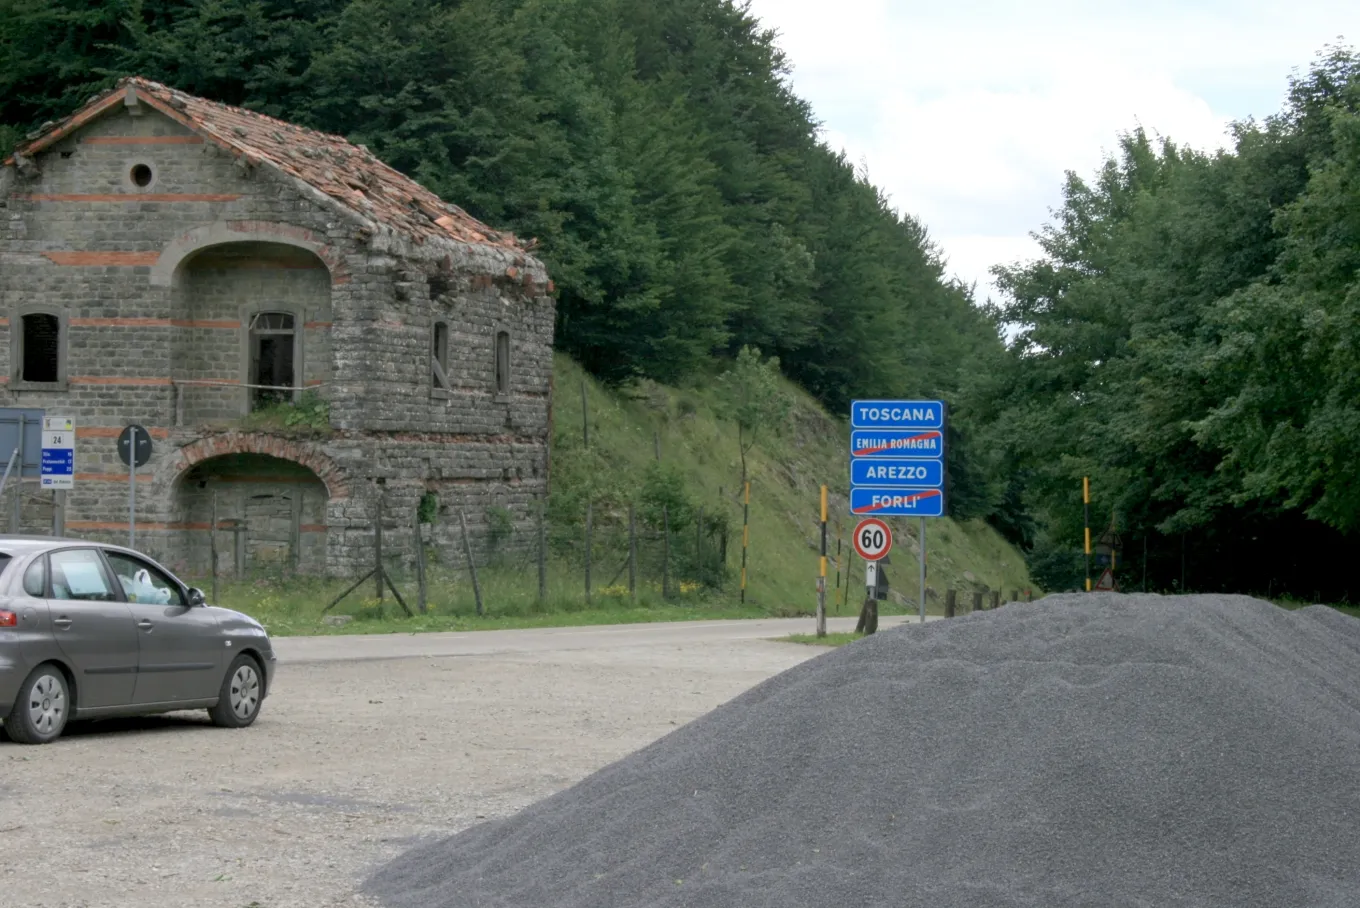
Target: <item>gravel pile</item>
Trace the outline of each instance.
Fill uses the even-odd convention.
[[[1100,906],[1266,908],[1356,908],[1360,903],[1360,622],[1319,606],[1292,613],[1246,597],[1203,596],[1172,598],[1096,594],[1060,596],[961,619],[887,631],[796,667],[574,786],[513,816],[413,850],[376,872],[365,889],[389,906],[431,908],[770,908],[890,906],[940,908]]]

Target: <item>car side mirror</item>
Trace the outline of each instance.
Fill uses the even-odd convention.
[[[200,588],[193,587],[188,589],[188,601],[190,606],[200,606],[205,604],[206,600],[204,592]]]

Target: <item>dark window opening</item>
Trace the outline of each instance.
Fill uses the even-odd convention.
[[[26,382],[43,383],[55,383],[59,381],[60,324],[58,316],[42,313],[23,315],[22,322],[21,380]]]
[[[496,389],[498,393],[508,393],[510,386],[510,338],[508,332],[502,331],[496,334],[495,357],[495,373]]]
[[[296,337],[294,315],[287,313],[263,312],[255,315],[250,324],[249,337],[251,361],[250,376],[252,409],[292,401],[295,384]]]
[[[131,171],[131,178],[133,183],[138,187],[145,188],[151,184],[153,177],[153,173],[150,167],[145,164],[136,164]]]
[[[447,391],[451,389],[448,377],[448,367],[449,329],[446,322],[436,322],[432,337],[432,384],[435,389]]]

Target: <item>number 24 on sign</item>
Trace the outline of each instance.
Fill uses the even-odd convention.
[[[854,530],[853,541],[857,553],[866,561],[877,561],[886,555],[891,548],[892,542],[891,531],[886,523],[876,518],[869,518],[860,522]]]

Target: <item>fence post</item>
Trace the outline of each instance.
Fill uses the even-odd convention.
[[[979,592],[973,592],[972,612],[976,613],[984,610],[983,593]]]
[[[740,601],[744,605],[747,582],[747,551],[749,539],[749,512],[750,484],[748,480],[744,484],[743,515],[743,529],[742,548],[740,594]]]
[[[836,554],[835,558],[836,570],[836,583],[833,597],[836,613],[839,614],[841,598],[842,540],[842,534],[843,528],[839,517],[836,522]],[[849,579],[847,575],[847,588]]]
[[[375,513],[375,573],[377,597],[380,602],[384,601],[385,595],[383,571],[383,500],[381,492],[376,500]]]
[[[469,569],[474,590],[476,613],[479,617],[484,615],[484,608],[475,564],[472,553],[463,510],[459,508],[459,517],[464,551]]]
[[[629,555],[628,559],[629,589],[630,601],[634,606],[637,601],[636,585],[637,565],[637,548],[635,514],[634,504],[630,503],[629,508]]]
[[[546,539],[545,516],[545,499],[540,496],[538,511],[538,599],[541,604],[546,598]]]
[[[663,506],[663,587],[662,594],[664,600],[670,598],[669,575],[669,531],[668,508]]]
[[[211,515],[209,535],[212,601],[214,605],[219,604],[218,589],[218,578],[219,566],[217,544],[218,518],[217,501],[217,493],[214,488],[211,498]]]
[[[820,638],[826,636],[826,588],[827,566],[827,487],[823,484],[820,488],[820,544],[819,575],[817,581],[816,636]]]
[[[1019,590],[1013,590],[1010,602],[1015,603],[1019,601]]]
[[[25,453],[24,448],[26,419],[24,413],[20,412],[17,419],[18,431],[18,456],[17,471],[14,476],[12,507],[10,522],[10,534],[21,534],[23,478],[23,471],[25,464]],[[132,448],[134,455],[131,459],[135,464],[135,436]]]
[[[584,565],[585,599],[587,606],[591,603],[591,579],[593,503],[588,502],[587,506],[585,530],[585,556]]]
[[[427,614],[427,592],[425,551],[419,505],[415,512],[414,530],[415,544],[415,564],[418,588],[417,607],[418,613]]]
[[[991,608],[994,610],[1000,607],[1000,590],[994,590],[991,594]]]
[[[956,592],[953,588],[946,590],[945,611],[945,619],[955,618],[956,606]]]
[[[695,556],[696,560],[695,564],[696,580],[699,584],[703,585],[702,550],[702,535],[704,510],[701,505],[698,510],[698,519],[696,523],[696,551]]]
[[[299,486],[294,491],[290,506],[289,549],[289,566],[292,573],[297,574],[300,565],[301,527],[305,491]]]
[[[586,382],[584,377],[581,382],[581,397],[583,412],[583,447],[589,449],[588,405],[587,400]]]

